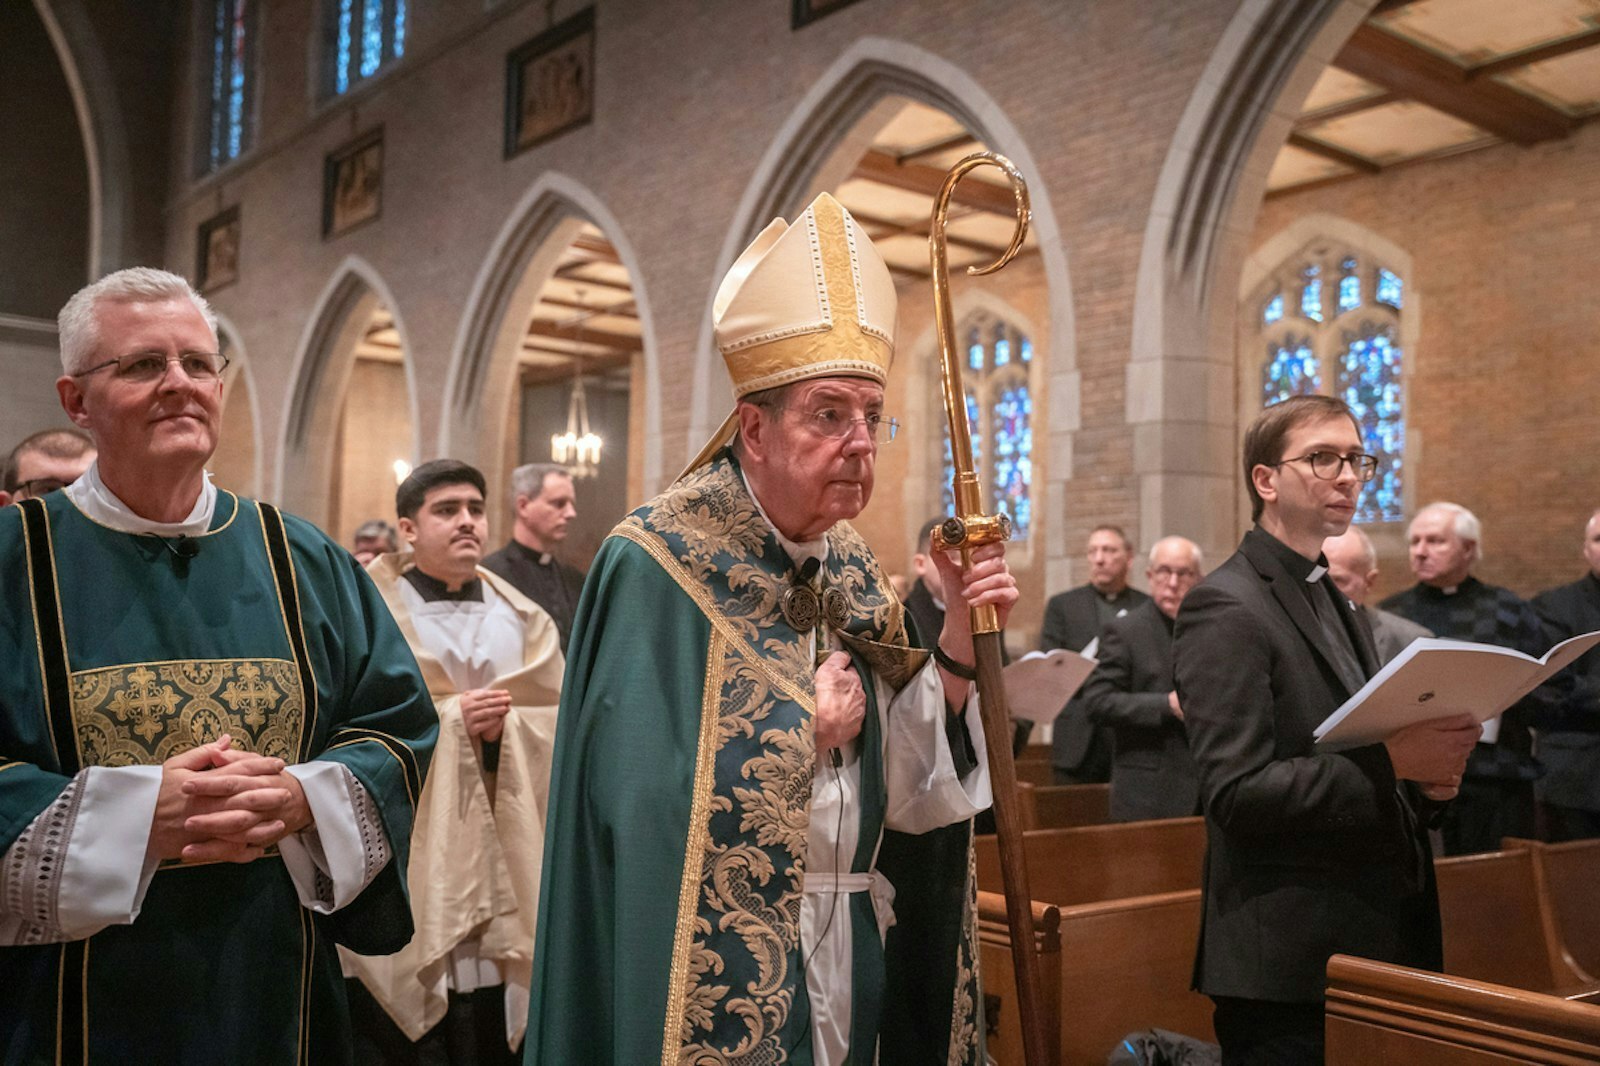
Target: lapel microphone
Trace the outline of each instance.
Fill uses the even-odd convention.
[[[175,558],[186,562],[196,557],[200,551],[200,545],[199,541],[184,534],[180,534],[175,538],[175,542],[152,532],[150,535],[159,541]]]

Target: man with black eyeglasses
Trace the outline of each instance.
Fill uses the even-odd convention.
[[[1478,580],[1471,571],[1483,557],[1481,523],[1469,509],[1452,502],[1437,502],[1424,507],[1413,519],[1408,530],[1409,561],[1418,584],[1381,602],[1382,608],[1429,629],[1438,636],[1511,648],[1539,658],[1558,640],[1531,605],[1510,590]],[[1535,757],[1533,729],[1561,725],[1564,698],[1572,683],[1565,673],[1534,690],[1485,727],[1466,768],[1459,798],[1447,811],[1440,827],[1447,856],[1497,850],[1503,837],[1530,837],[1536,834],[1535,784],[1543,769]]]
[[[1430,804],[1453,798],[1479,726],[1468,713],[1408,726],[1383,742],[1331,754],[1313,746],[1313,731],[1379,668],[1371,638],[1328,575],[1321,544],[1349,527],[1362,484],[1377,472],[1350,408],[1335,398],[1302,395],[1267,408],[1244,436],[1244,470],[1255,522],[1236,553],[1186,595],[1178,614],[1174,646],[1176,690],[1199,779],[1208,837],[1194,986],[1216,1002],[1214,1021],[1225,1064],[1322,1062],[1325,973],[1328,957],[1340,952],[1430,970],[1442,965],[1440,918],[1426,827]]]
[[[17,445],[6,459],[0,478],[0,507],[26,499],[38,498],[72,483],[94,462],[97,452],[89,435],[78,429],[59,428],[45,430],[32,434]]]

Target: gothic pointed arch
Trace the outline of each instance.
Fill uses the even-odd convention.
[[[1136,286],[1131,357],[1127,368],[1126,417],[1136,436],[1134,471],[1140,503],[1139,528],[1189,536],[1208,553],[1227,553],[1237,539],[1239,485],[1235,341],[1236,286],[1274,157],[1288,137],[1296,110],[1323,69],[1371,10],[1377,0],[1244,0],[1228,25],[1183,112],[1163,164],[1144,237]]]
[[[505,430],[519,353],[532,310],[554,273],[562,252],[587,223],[602,231],[628,275],[641,332],[643,384],[643,484],[647,493],[662,482],[662,464],[659,359],[648,295],[643,284],[637,253],[615,216],[586,186],[562,172],[546,171],[529,187],[509,214],[473,284],[467,307],[453,348],[438,444],[440,453],[477,464],[493,486],[508,483]]]
[[[221,436],[209,467],[221,486],[245,496],[259,496],[263,489],[264,451],[262,437],[262,415],[259,391],[250,357],[240,333],[231,320],[212,309],[217,316],[219,341],[230,363],[224,378],[224,404]]]
[[[340,426],[357,350],[374,313],[384,307],[390,315],[399,338],[408,401],[406,413],[411,429],[410,454],[402,459],[415,463],[421,450],[417,435],[418,417],[415,375],[404,318],[386,282],[363,258],[351,255],[335,270],[323,290],[298,345],[280,437],[274,495],[286,509],[327,527],[334,520],[330,505]]]

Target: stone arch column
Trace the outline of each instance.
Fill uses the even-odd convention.
[[[1146,230],[1136,285],[1131,356],[1127,371],[1126,418],[1134,433],[1134,468],[1139,490],[1139,527],[1147,539],[1176,533],[1197,541],[1212,558],[1224,558],[1235,546],[1241,526],[1237,501],[1243,492],[1237,459],[1240,440],[1235,324],[1238,279],[1273,162],[1314,82],[1374,6],[1375,0],[1244,0],[1214,51],[1182,115],[1160,174]]]
[[[242,384],[244,388],[248,418],[250,469],[248,482],[231,487],[248,496],[258,496],[263,493],[265,458],[262,413],[259,388],[253,372],[253,367],[239,331],[227,317],[212,309],[217,318],[219,339],[224,341],[230,364],[227,384],[237,388]],[[239,432],[238,426],[225,419],[222,431],[224,441],[234,432]],[[233,401],[225,393],[224,400],[224,412],[231,410]]]
[[[417,390],[410,340],[401,311],[386,283],[368,263],[356,256],[349,256],[334,272],[318,300],[297,348],[280,436],[274,481],[274,497],[288,510],[324,526],[330,521],[328,491],[335,457],[333,447],[354,360],[354,351],[373,310],[381,303],[389,309],[400,339],[407,384],[412,441],[410,460],[415,464],[421,452]]]
[[[725,416],[731,386],[716,351],[710,310],[719,280],[749,241],[774,216],[790,217],[806,205],[818,189],[830,187],[845,175],[838,168],[853,163],[866,144],[849,140],[857,128],[871,123],[873,110],[891,96],[924,102],[956,118],[981,141],[1009,157],[1030,180],[1036,234],[1051,305],[1044,380],[1050,396],[1050,425],[1039,443],[1049,452],[1049,478],[1039,498],[1040,513],[1047,516],[1045,548],[1052,582],[1066,564],[1062,531],[1066,483],[1072,475],[1072,436],[1079,424],[1080,405],[1070,273],[1062,231],[1030,148],[1000,105],[970,74],[943,57],[906,42],[871,36],[858,39],[837,59],[791,111],[766,150],[742,196],[714,271],[696,348],[690,433],[684,461],[692,457]],[[953,285],[953,299],[959,299],[964,285]]]
[[[643,478],[646,494],[653,492],[663,478],[658,347],[638,256],[615,216],[587,187],[563,173],[549,171],[541,175],[518,201],[505,222],[475,280],[452,353],[438,443],[439,453],[473,463],[481,468],[492,487],[508,484],[510,471],[503,470],[504,436],[511,395],[503,385],[514,372],[518,355],[537,296],[553,274],[562,252],[586,221],[603,231],[628,273],[641,326],[644,379]]]

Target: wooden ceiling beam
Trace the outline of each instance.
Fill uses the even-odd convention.
[[[1472,81],[1523,68],[1532,64],[1594,47],[1600,46],[1600,26],[1577,34],[1495,59],[1469,68],[1466,72],[1467,80]]]
[[[964,132],[923,146],[900,153],[895,157],[897,162],[902,165],[947,152],[955,149],[979,145],[978,139],[969,133]]]
[[[599,315],[638,319],[635,301],[631,299],[608,305],[578,301],[552,296],[541,296],[537,303]]]
[[[552,338],[576,343],[601,345],[621,351],[630,352],[642,350],[641,339],[624,334],[587,327],[533,320],[529,325],[528,334],[532,336]]]
[[[852,215],[865,227],[877,227],[884,232],[869,234],[876,240],[896,236],[910,236],[922,239],[928,238],[932,219],[906,224],[851,209]],[[947,243],[951,246],[988,253],[997,256],[1004,251],[1004,247],[952,234],[947,231]],[[948,224],[953,224],[957,219],[951,218]]]
[[[944,169],[918,164],[899,165],[892,154],[870,149],[861,159],[852,177],[936,198],[946,174]],[[956,187],[952,199],[953,203],[975,210],[988,212],[1009,218],[1015,217],[1015,205],[1010,187],[994,185],[980,180],[965,180]]]
[[[1376,174],[1382,169],[1380,165],[1367,157],[1338,147],[1297,132],[1293,132],[1289,135],[1287,143],[1291,146],[1317,156],[1340,164],[1361,173]]]
[[[1477,126],[1505,140],[1524,145],[1567,136],[1577,123],[1558,109],[1487,78],[1469,82],[1465,67],[1367,23],[1361,24],[1333,61],[1334,65],[1400,95],[1422,103]]]
[[[553,276],[577,285],[590,286],[620,292],[632,294],[631,285],[621,284],[582,275],[579,271],[591,263],[571,263],[554,271]]]
[[[1300,114],[1293,125],[1296,130],[1302,130],[1344,117],[1363,112],[1395,102],[1401,98],[1394,93],[1385,92],[1332,105]]]
[[[1380,0],[1368,14],[1369,18],[1397,11],[1412,4],[1416,0]]]
[[[570,361],[566,365],[555,367],[530,366],[525,364],[520,367],[520,377],[522,385],[533,385],[569,382],[573,379],[573,368]],[[631,366],[632,355],[623,356],[583,359],[583,371],[586,376],[601,374]]]

